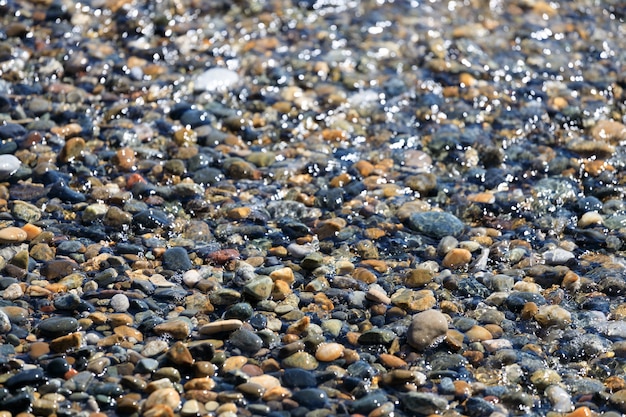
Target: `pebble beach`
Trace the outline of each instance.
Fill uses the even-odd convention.
[[[618,417],[626,413],[626,53],[626,8],[621,1],[467,0],[463,1],[379,0],[84,0],[0,0],[0,417],[329,417],[515,417]]]

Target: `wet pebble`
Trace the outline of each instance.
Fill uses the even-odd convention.
[[[422,351],[431,346],[442,341],[448,329],[448,323],[444,314],[436,310],[426,310],[415,315],[412,320],[407,333],[408,343],[417,350]]]

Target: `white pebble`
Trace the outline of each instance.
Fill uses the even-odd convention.
[[[593,224],[602,224],[603,222],[603,217],[596,211],[592,211],[584,213],[578,221],[578,226],[583,228]]]
[[[112,297],[110,301],[110,305],[113,310],[117,312],[125,312],[129,309],[130,305],[129,300],[127,296],[123,294],[117,294]]]
[[[193,269],[187,271],[183,274],[183,278],[182,278],[185,285],[191,288],[193,287],[200,281],[201,277],[200,273],[197,270]]]
[[[547,251],[543,253],[543,257],[546,263],[550,265],[562,265],[566,263],[570,260],[576,256],[571,252],[560,248],[555,248],[555,249]]]
[[[557,385],[550,385],[545,389],[545,393],[549,400],[552,405],[552,410],[558,413],[567,413],[571,412],[574,408],[569,393],[563,388]]]
[[[0,333],[6,333],[10,331],[11,329],[11,325],[10,320],[7,314],[0,310]]]
[[[215,67],[217,68],[212,68],[198,75],[194,81],[194,91],[206,91],[211,92],[225,90],[237,83],[239,80],[239,75],[233,71],[225,68]]]
[[[0,157],[0,178],[5,179],[9,177],[15,173],[19,169],[21,165],[21,161],[13,155],[7,154],[2,154]]]
[[[100,341],[101,337],[101,336],[95,333],[90,333],[92,332],[85,334],[84,338],[84,342],[88,345],[95,345]]]
[[[3,292],[3,298],[7,300],[15,300],[21,298],[24,294],[23,290],[19,283],[13,283],[8,286]]]

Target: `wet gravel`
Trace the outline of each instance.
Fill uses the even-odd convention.
[[[624,6],[619,2],[470,1],[458,2],[304,0],[174,1],[90,0],[85,2],[0,0],[0,416],[269,416],[528,416],[611,417],[626,413],[626,263],[624,259],[626,154]]]

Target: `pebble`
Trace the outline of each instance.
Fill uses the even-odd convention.
[[[332,342],[327,343],[323,343],[317,346],[315,357],[318,361],[325,362],[331,362],[338,359],[342,357],[344,350],[344,346],[338,343]]]
[[[457,268],[465,266],[471,262],[472,257],[471,252],[466,249],[458,248],[454,248],[447,252],[445,256],[442,261],[442,265],[447,268]]]
[[[308,353],[300,351],[293,354],[283,359],[282,363],[284,367],[291,368],[298,368],[306,370],[314,370],[318,368],[319,364],[315,357]]]
[[[16,173],[21,166],[21,162],[18,158],[13,155],[6,154],[2,154],[0,157],[0,179],[6,180]]]
[[[191,269],[193,265],[190,260],[187,252],[184,248],[180,247],[174,247],[166,250],[162,257],[163,268],[174,271],[186,271]]]
[[[426,310],[414,315],[407,332],[407,340],[410,345],[418,351],[422,351],[442,341],[448,330],[448,323],[444,314],[436,310]]]
[[[239,82],[239,75],[233,71],[225,68],[215,67],[216,68],[211,68],[198,75],[194,80],[194,90],[199,91],[214,92],[230,88]]]
[[[27,233],[23,229],[16,227],[7,227],[0,230],[0,243],[8,244],[12,244],[24,242],[28,238]]]
[[[114,311],[119,312],[125,312],[129,309],[130,305],[130,304],[129,300],[127,296],[123,294],[116,294],[111,298],[110,303],[110,304]]]
[[[546,263],[550,265],[561,265],[565,264],[570,260],[575,258],[575,255],[569,251],[559,248],[555,248],[557,249],[550,250],[543,253],[543,257]]]
[[[442,238],[448,236],[457,237],[463,233],[465,226],[457,217],[449,213],[443,212],[423,212],[421,213],[415,213],[408,217],[408,224],[410,228],[416,231],[435,238]]]

